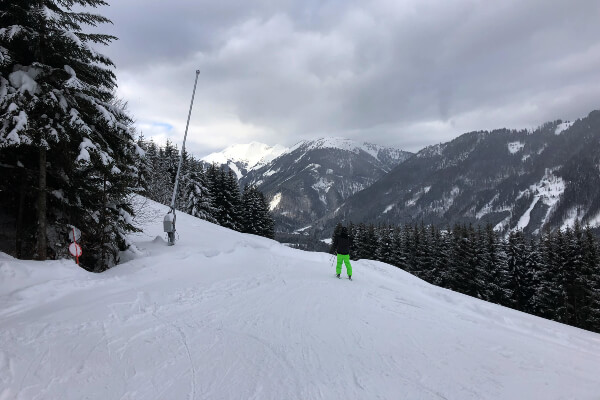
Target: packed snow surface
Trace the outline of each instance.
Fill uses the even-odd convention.
[[[177,219],[179,241],[169,248],[162,237],[162,220],[168,209],[147,200],[140,214],[145,232],[132,237],[137,246],[123,255],[124,263],[102,274],[86,273],[70,260],[42,262],[19,261],[0,254],[0,399],[475,399],[598,399],[600,380],[600,336],[434,287],[390,265],[368,260],[353,261],[354,281],[335,279],[331,255],[294,250],[264,238],[237,233],[178,212]]]

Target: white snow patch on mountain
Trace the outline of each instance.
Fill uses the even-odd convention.
[[[246,144],[236,144],[228,147],[220,152],[213,153],[201,159],[207,163],[228,164],[230,161],[242,163],[246,169],[250,170],[259,168],[267,164],[287,151],[287,148],[279,145],[271,146],[257,142],[253,142]]]
[[[453,186],[449,193],[445,193],[440,201],[434,201],[433,204],[434,204],[433,211],[437,213],[442,214],[448,210],[453,204],[456,199],[460,193],[460,188],[457,186]]]
[[[507,144],[508,150],[511,154],[514,154],[522,150],[524,146],[524,143],[517,141],[515,142],[511,142]]]
[[[384,209],[383,214],[385,214],[392,210],[395,206],[395,204],[391,204],[389,205]]]
[[[567,214],[563,221],[563,223],[560,229],[573,228],[575,224],[577,220],[581,221],[581,216],[585,214],[586,213],[581,212],[581,207],[579,206],[572,206],[567,212]]]
[[[275,170],[269,170],[262,175],[266,177],[267,177],[275,174],[279,172],[280,170],[281,169],[277,169]]]
[[[0,399],[163,399],[400,399],[570,399],[597,400],[600,383],[600,335],[489,303],[428,284],[391,265],[369,260],[353,261],[353,281],[335,279],[331,255],[290,249],[272,240],[232,231],[178,212],[177,229],[180,236],[175,246],[168,247],[162,237],[162,219],[169,208],[146,200],[141,233],[130,236],[136,246],[122,254],[123,264],[101,274],[86,273],[70,260],[38,262],[16,260],[0,252]]]
[[[496,194],[493,198],[476,213],[476,218],[480,220],[483,216],[488,214],[493,211],[493,203],[498,199],[499,195],[500,194]]]
[[[530,194],[534,196],[531,208],[526,211],[519,221],[516,229],[524,228],[529,222],[529,216],[531,211],[537,202],[536,198],[540,200],[548,207],[548,209],[541,225],[545,224],[549,219],[553,212],[565,189],[565,183],[562,178],[553,174],[554,169],[555,170],[560,168],[558,167],[550,169],[546,169],[545,174],[541,180],[518,194],[516,201],[526,194]]]
[[[592,228],[595,228],[600,226],[600,212],[598,212],[595,217],[591,218],[588,222],[587,224]]]
[[[555,132],[556,135],[559,135],[566,130],[570,128],[573,124],[573,122],[564,122],[562,123],[557,125]]]
[[[281,192],[280,192],[276,194],[275,194],[269,205],[269,210],[272,211],[278,206],[281,200],[282,196]]]
[[[327,205],[327,200],[326,195],[334,184],[334,182],[326,178],[324,178],[320,177],[311,187],[318,193],[320,201],[326,205]]]
[[[510,222],[511,217],[510,215],[505,218],[505,219],[501,221],[497,224],[495,226],[493,229],[495,231],[502,231],[508,227]]]
[[[233,162],[230,162],[227,164],[228,166],[236,176],[238,180],[243,176],[242,172],[239,169]]]
[[[418,200],[423,196],[421,195],[428,193],[431,188],[431,186],[427,186],[422,188],[415,193],[412,198],[405,202],[405,206],[407,207],[414,206]],[[453,194],[455,189],[458,190],[457,186],[456,189],[455,187],[452,192]]]
[[[334,182],[328,179],[323,178],[319,178],[317,182],[312,185],[313,189],[319,192],[323,192],[327,193],[331,188],[333,186]]]
[[[520,218],[514,230],[519,230],[523,229],[528,226],[528,225],[530,221],[530,214],[533,209],[537,203],[540,199],[540,196],[534,196],[533,200],[529,207],[525,212]]]

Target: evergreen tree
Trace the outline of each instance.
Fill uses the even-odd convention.
[[[497,304],[506,305],[510,295],[508,289],[508,278],[506,258],[506,254],[503,247],[503,243],[500,238],[497,232],[495,232],[489,223],[485,229],[485,241],[482,245],[485,247],[484,252],[484,262],[482,271],[483,279],[486,283],[482,297],[483,299]]]
[[[152,179],[152,166],[150,157],[147,156],[148,147],[146,142],[142,133],[138,136],[137,145],[138,150],[135,158],[137,170],[136,185],[139,194],[146,196],[148,196],[149,187]]]
[[[132,206],[126,201],[136,182],[135,154],[137,149],[130,126],[131,122],[123,106],[115,98],[113,91],[116,85],[112,62],[95,49],[95,45],[107,45],[115,38],[108,35],[83,33],[82,26],[94,26],[111,21],[102,16],[82,11],[86,7],[93,8],[107,4],[100,0],[75,0],[67,2],[56,0],[5,2],[0,18],[0,26],[11,28],[0,30],[0,113],[3,122],[0,128],[0,164],[6,160],[24,168],[24,188],[36,188],[34,195],[12,196],[24,200],[18,202],[16,215],[21,215],[24,208],[35,209],[37,259],[65,256],[67,231],[74,225],[81,229],[84,252],[81,264],[91,270],[100,271],[116,263],[119,249],[125,247],[125,233],[134,229],[131,223]],[[23,245],[23,229],[16,241]]]
[[[415,236],[413,228],[411,225],[408,224],[404,226],[402,238],[403,264],[401,268],[410,273],[414,272],[416,268],[416,255],[415,246],[416,248]]]
[[[270,238],[274,238],[273,225],[273,220],[270,214],[264,195],[253,186],[246,185],[244,189],[242,199],[243,197],[242,228],[242,232],[254,234]]]
[[[432,272],[431,273],[432,283],[445,288],[449,279],[448,275],[450,262],[450,235],[449,230],[442,232],[436,228],[433,234],[434,240],[434,251]]]
[[[394,231],[392,227],[388,226],[381,226],[376,230],[377,244],[377,248],[375,258],[380,261],[386,263],[393,265],[394,261],[393,252],[393,235]]]
[[[452,269],[450,279],[450,289],[475,297],[477,296],[476,272],[476,267],[475,263],[476,259],[475,253],[474,234],[472,227],[460,226],[456,225],[452,232],[453,238],[452,265]]]
[[[536,238],[531,238],[526,248],[525,265],[526,276],[527,280],[525,284],[526,286],[526,293],[527,301],[523,306],[521,310],[531,314],[537,314],[536,289],[540,285],[541,272],[543,268],[542,263],[542,256],[539,251],[540,247],[539,242],[534,239]]]
[[[222,168],[219,173],[219,177],[217,181],[217,200],[219,203],[217,207],[217,213],[216,218],[220,225],[234,230],[241,231],[242,229],[242,204],[240,190],[236,179],[231,170],[225,172]]]
[[[364,244],[363,242],[365,257],[363,258],[374,260],[376,259],[377,245],[378,245],[377,240],[377,236],[375,231],[375,227],[373,224],[369,224],[365,233]]]
[[[398,227],[398,230],[394,237],[394,241],[396,250],[395,257],[397,261],[397,266],[405,271],[410,272],[411,270],[411,263],[412,259],[411,248],[413,247],[411,241],[411,230],[409,225],[405,225],[404,227]]]
[[[368,246],[366,245],[367,239],[367,229],[365,223],[361,223],[354,227],[353,238],[353,245],[351,253],[351,257],[356,260],[360,259],[364,259],[368,258]]]
[[[583,230],[577,220],[573,229],[567,231],[566,236],[568,243],[568,261],[565,266],[567,270],[565,274],[567,278],[566,284],[568,323],[572,325],[581,327],[586,326],[590,315],[594,313],[593,299],[595,295],[594,280],[594,269],[598,268],[593,263],[594,255],[588,253],[591,249],[585,238]]]
[[[516,309],[521,310],[526,310],[533,294],[531,285],[533,281],[532,279],[533,271],[528,270],[527,259],[528,247],[527,249],[525,238],[522,231],[514,231],[509,234],[507,249],[508,290],[510,291],[510,306]]]
[[[188,173],[184,189],[185,197],[186,199],[185,212],[193,216],[214,223],[218,223],[215,217],[216,211],[212,205],[213,201],[211,192],[208,188],[208,182],[202,166],[199,162],[193,162]]]
[[[582,251],[583,255],[583,263],[587,278],[586,283],[588,290],[587,297],[583,312],[585,319],[582,324],[582,328],[600,333],[600,257],[597,244],[594,236],[589,226],[584,229],[583,247]]]
[[[264,193],[258,191],[259,203],[258,207],[260,211],[260,215],[263,222],[263,227],[260,235],[271,239],[275,239],[275,222]]]
[[[535,291],[531,301],[536,314],[545,318],[553,319],[556,307],[557,300],[559,296],[557,289],[555,269],[556,255],[554,245],[554,235],[547,229],[542,235],[538,243],[540,259],[540,265],[537,272]]]
[[[432,231],[426,228],[422,222],[418,230],[415,226],[415,230],[418,234],[419,241],[416,245],[416,257],[417,271],[416,275],[428,282],[433,282],[434,278],[434,248],[433,244],[434,236]]]

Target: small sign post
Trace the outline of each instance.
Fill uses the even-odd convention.
[[[82,254],[82,250],[81,245],[77,244],[77,240],[79,240],[81,236],[81,231],[73,227],[72,232],[69,233],[69,238],[70,238],[72,242],[69,246],[69,251],[72,256],[76,258],[76,262],[78,266],[79,264],[79,258]]]

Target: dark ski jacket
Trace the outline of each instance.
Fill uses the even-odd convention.
[[[345,255],[349,255],[350,241],[348,235],[342,235],[344,234],[337,236],[336,237],[336,251],[338,254]]]

